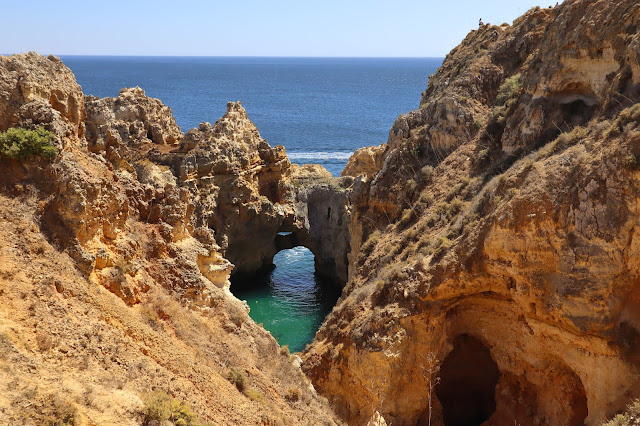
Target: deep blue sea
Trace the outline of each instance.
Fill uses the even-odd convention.
[[[398,115],[418,108],[421,94],[427,86],[428,78],[442,63],[442,58],[273,58],[251,57],[162,57],[62,56],[62,60],[74,73],[85,94],[102,97],[116,96],[122,87],[141,86],[149,96],[157,98],[172,108],[178,124],[184,133],[204,121],[213,123],[225,113],[227,101],[241,101],[263,137],[272,145],[284,145],[293,163],[322,163],[333,175],[339,175],[354,149],[386,142],[389,130]]]
[[[423,91],[427,87],[428,77],[443,63],[441,58],[408,59],[382,58],[263,58],[175,57],[108,57],[64,56],[63,61],[75,74],[85,93],[101,97],[116,96],[122,87],[141,86],[150,97],[158,98],[172,109],[180,127],[185,132],[203,121],[214,122],[226,113],[226,102],[240,100],[262,135],[272,145],[283,144],[292,161],[299,164],[311,163],[322,164],[335,176],[339,176],[351,153],[358,148],[386,142],[389,130],[398,115],[417,108]],[[335,305],[340,293],[338,288],[320,280],[314,273],[313,253],[304,248],[298,247],[278,253],[274,259],[275,269],[269,273],[248,282],[232,281],[232,293],[249,304],[251,317],[271,332],[281,345],[289,345],[292,351],[300,351],[311,341],[325,317]]]

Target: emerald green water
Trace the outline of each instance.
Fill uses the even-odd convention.
[[[250,280],[232,280],[231,291],[237,298],[247,301],[250,308],[250,316],[257,323],[261,323],[276,339],[280,345],[288,345],[292,353],[302,351],[313,339],[318,329],[339,298],[341,289],[334,283],[328,282],[315,274],[314,255],[305,247],[297,247],[292,249],[280,251],[274,258],[275,267],[269,274]]]

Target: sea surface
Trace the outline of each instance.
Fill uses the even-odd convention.
[[[417,108],[429,76],[442,64],[442,58],[273,58],[251,57],[159,57],[63,56],[62,60],[74,73],[84,93],[100,97],[117,96],[120,88],[139,86],[145,90],[147,95],[159,99],[171,108],[183,133],[204,121],[214,122],[225,113],[227,101],[241,101],[263,137],[272,145],[283,144],[292,162],[300,164],[312,163],[324,165],[334,176],[339,176],[352,152],[361,147],[387,142],[388,133],[397,116]],[[313,338],[318,328],[337,300],[340,292],[335,285],[320,280],[314,273],[313,254],[303,246],[278,253],[274,260],[275,270],[250,282],[232,281],[232,293],[249,303],[251,317],[271,332],[282,345],[289,345],[292,352],[302,350]]]

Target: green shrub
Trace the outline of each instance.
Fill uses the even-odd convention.
[[[178,399],[172,398],[166,393],[160,391],[156,391],[147,395],[143,400],[145,407],[143,422],[144,425],[157,424],[171,419],[175,425],[196,426],[202,424],[199,418],[193,413],[191,408]]]
[[[453,244],[448,238],[444,237],[440,237],[435,243],[433,249],[433,258],[438,259],[442,257],[451,247]]]
[[[421,157],[423,156],[424,152],[424,150],[422,146],[418,144],[417,144],[412,147],[411,147],[409,151],[412,156],[416,158]]]
[[[521,74],[517,74],[505,79],[504,83],[499,88],[497,97],[495,102],[497,106],[503,106],[507,104],[507,102],[515,97],[519,91],[521,86]]]
[[[11,128],[4,132],[0,132],[0,155],[12,158],[23,159],[35,155],[51,159],[57,156],[58,151],[52,144],[55,138],[54,134],[40,127],[34,130],[19,128]]]
[[[368,254],[372,251],[375,245],[377,244],[381,237],[381,235],[380,231],[376,230],[369,237],[366,241],[361,247],[361,252]]]
[[[236,387],[240,392],[244,392],[247,386],[246,379],[243,373],[234,368],[232,368],[227,372],[226,379],[236,386]]]
[[[477,156],[476,159],[478,163],[481,163],[489,160],[490,158],[491,153],[489,149],[485,148],[477,152]]]

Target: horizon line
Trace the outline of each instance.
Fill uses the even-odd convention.
[[[170,55],[130,54],[79,54],[53,53],[54,56],[63,57],[68,57],[72,56],[79,57],[137,57],[160,58],[247,58],[271,58],[294,59],[442,59],[446,56],[302,56],[280,55]],[[23,51],[25,52],[5,53],[0,53],[0,56],[11,56],[16,54],[33,52],[31,51]],[[34,52],[46,56],[45,54],[33,51]]]

